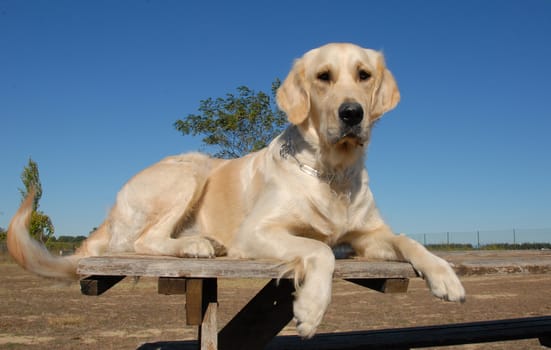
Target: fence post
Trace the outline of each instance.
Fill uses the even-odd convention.
[[[478,229],[477,232],[477,248],[480,249],[480,233]]]

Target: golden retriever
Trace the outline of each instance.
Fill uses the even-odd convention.
[[[331,246],[348,243],[359,257],[408,261],[425,278],[433,294],[445,300],[462,301],[466,293],[449,263],[427,251],[422,245],[404,235],[394,235],[380,215],[369,187],[364,158],[372,126],[383,114],[396,106],[400,97],[396,83],[380,52],[350,44],[336,43],[313,49],[297,60],[277,93],[278,106],[287,114],[290,126],[266,148],[238,159],[223,160],[196,153],[169,157],[142,171],[125,184],[105,222],[84,243],[73,257],[54,257],[28,235],[28,223],[32,208],[32,195],[28,197],[10,223],[8,235],[8,248],[15,260],[25,268],[43,276],[59,278],[76,278],[76,263],[82,257],[123,252],[184,257],[214,257],[219,249],[236,258],[269,258],[287,262],[293,271],[297,288],[294,307],[298,333],[304,337],[311,337],[320,323],[330,301],[335,258]]]

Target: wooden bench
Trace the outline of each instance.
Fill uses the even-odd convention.
[[[158,293],[163,294],[186,294],[186,324],[198,326],[198,341],[162,342],[143,345],[140,349],[249,349],[406,349],[413,347],[421,347],[536,338],[545,346],[551,346],[551,316],[422,327],[332,334],[319,334],[307,342],[295,336],[275,337],[293,318],[292,308],[294,287],[292,279],[283,278],[279,280],[282,263],[265,260],[233,260],[225,258],[209,259],[182,259],[169,257],[129,256],[109,256],[85,258],[79,262],[78,273],[86,277],[81,280],[82,293],[88,295],[100,295],[127,276],[142,277],[158,277]],[[370,262],[354,259],[343,259],[336,262],[334,278],[343,279],[384,293],[399,293],[407,291],[409,279],[417,276],[410,264],[397,262]],[[225,327],[218,331],[217,314],[218,306],[217,289],[217,278],[262,278],[271,280],[256,295]],[[477,273],[481,268],[480,264],[470,263],[455,267],[464,274]],[[487,269],[488,261],[480,263]],[[551,267],[551,261],[547,261],[546,266]]]

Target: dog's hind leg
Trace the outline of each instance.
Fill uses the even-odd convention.
[[[203,236],[196,234],[174,238],[170,234],[172,229],[179,224],[181,214],[177,209],[187,209],[175,207],[175,210],[165,215],[138,238],[134,244],[134,249],[136,253],[150,255],[165,255],[181,257],[198,257],[209,258],[215,256],[215,250],[210,240]]]
[[[216,164],[217,160],[201,154],[189,154],[180,156],[170,157],[141,172],[125,185],[118,195],[116,204],[107,220],[112,234],[110,251],[133,251],[138,254],[180,256],[209,257],[214,256],[214,250],[209,240],[196,234],[177,237],[178,231],[182,225],[192,214],[193,209],[201,196],[211,170]]]

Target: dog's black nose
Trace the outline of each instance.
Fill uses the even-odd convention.
[[[346,125],[350,126],[354,126],[358,124],[362,121],[363,117],[363,109],[361,105],[357,103],[353,102],[348,102],[342,104],[339,108],[338,113],[339,111],[339,117]]]

